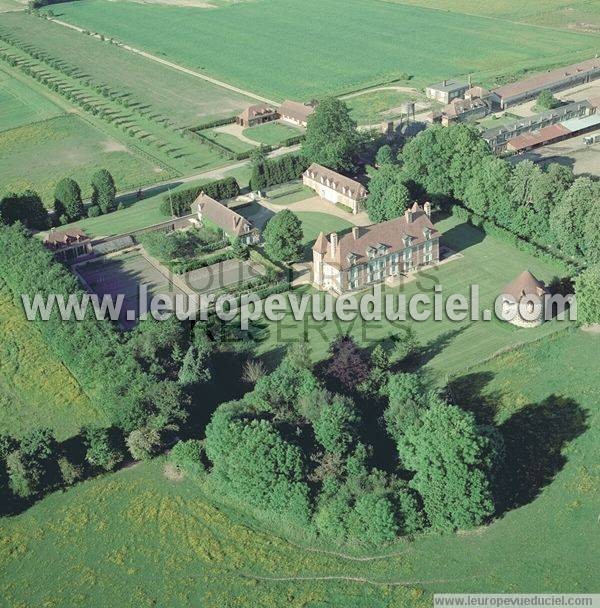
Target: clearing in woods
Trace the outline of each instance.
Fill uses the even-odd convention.
[[[579,59],[593,57],[597,51],[595,38],[586,34],[548,29],[503,21],[501,28],[494,19],[371,0],[262,0],[207,9],[102,0],[83,0],[54,7],[59,19],[119,40],[251,91],[276,99],[293,98],[306,100],[326,94],[355,90],[379,83],[409,78],[411,86],[420,86],[449,77],[471,74],[476,81],[498,75],[554,65],[564,65]]]

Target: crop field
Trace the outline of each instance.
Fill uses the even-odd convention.
[[[379,90],[353,96],[344,100],[350,109],[352,118],[360,125],[378,124],[388,120],[390,121],[396,119],[402,115],[402,104],[420,99],[419,95],[396,90],[391,88],[386,90]]]
[[[8,130],[35,122],[45,120],[63,114],[62,110],[48,99],[34,91],[21,82],[12,77],[0,68],[0,131]]]
[[[280,122],[276,121],[247,128],[243,130],[243,135],[253,140],[266,145],[277,146],[281,145],[285,140],[302,134],[305,130]]]
[[[535,67],[547,67],[594,56],[597,51],[594,38],[588,35],[506,22],[500,27],[493,19],[370,0],[305,0],[271,0],[234,4],[209,10],[199,8],[98,0],[60,4],[59,18],[96,32],[113,37],[239,86],[275,99],[291,98],[304,99],[364,88],[369,85],[409,78],[411,86],[419,86],[453,76],[472,74],[475,80]],[[202,44],[197,43],[201,31]]]
[[[600,352],[597,337],[571,330],[503,355],[453,381],[472,388],[460,396],[482,417],[494,415],[506,439],[519,474],[512,485],[524,493],[515,498],[515,508],[487,526],[467,534],[437,535],[427,534],[367,553],[372,559],[356,561],[356,548],[316,546],[298,530],[286,530],[295,542],[289,542],[267,531],[267,524],[242,515],[233,505],[217,504],[195,479],[176,480],[165,476],[162,458],[79,484],[65,492],[48,496],[23,514],[0,522],[0,582],[7,608],[28,605],[95,605],[192,607],[253,606],[301,608],[344,605],[359,608],[420,608],[431,605],[433,592],[502,592],[525,589],[529,592],[555,592],[560,588],[592,593],[597,586],[595,565],[600,559],[600,548],[588,535],[596,524],[600,482],[600,419],[597,398],[600,386],[596,365]],[[54,568],[39,568],[40,563],[52,563]]]
[[[498,19],[586,32],[600,32],[600,7],[597,2],[586,0],[546,0],[542,3],[537,0],[526,0],[516,3],[512,0],[495,0],[491,2],[484,0],[378,0],[381,1],[423,7],[445,11],[489,17]]]
[[[0,133],[0,184],[3,191],[20,191],[31,188],[39,192],[47,206],[51,206],[54,187],[62,177],[71,177],[80,183],[84,197],[92,193],[89,185],[92,174],[100,168],[106,168],[112,173],[119,189],[133,188],[146,183],[170,177],[161,166],[154,164],[76,115],[72,114],[28,125]]]
[[[21,40],[34,44],[36,48],[45,51],[51,56],[79,69],[86,74],[97,84],[105,84],[130,96],[131,100],[150,107],[153,111],[167,116],[179,126],[191,126],[236,114],[255,101],[242,95],[173,69],[93,37],[84,35],[66,27],[23,13],[12,13],[3,16],[2,24],[10,28],[11,34]]]
[[[433,299],[434,285],[442,285],[444,295],[462,294],[468,297],[470,285],[480,285],[480,309],[491,308],[504,286],[526,269],[530,269],[539,278],[547,282],[560,273],[553,265],[535,258],[452,218],[436,223],[443,234],[442,242],[463,257],[418,274],[416,279],[400,287],[382,289],[384,294],[406,294],[407,298],[417,293],[429,293]],[[467,320],[461,323],[445,320],[439,321],[409,322],[420,342],[425,371],[435,379],[477,363],[501,350],[523,342],[528,342],[559,330],[569,323],[554,320],[534,329],[520,329],[496,319],[488,322],[474,322]],[[353,323],[336,320],[332,322],[313,320],[308,313],[303,321],[297,322],[291,315],[280,322],[264,323],[269,335],[258,348],[270,360],[277,352],[277,345],[298,341],[306,332],[312,349],[313,358],[318,361],[326,356],[329,343],[338,333],[349,332],[361,344],[368,347],[395,334],[401,338],[407,322],[382,320],[377,322],[358,319]],[[311,245],[319,230],[330,231],[337,228],[322,226],[320,218],[304,217],[321,215],[297,213],[303,222],[307,244]],[[314,293],[310,287],[301,288],[306,293]]]
[[[0,282],[0,432],[19,436],[39,426],[47,426],[53,429],[58,439],[63,440],[74,434],[82,425],[100,421],[99,416],[75,379],[48,348],[35,327],[27,321],[21,309],[17,307],[7,289]]]

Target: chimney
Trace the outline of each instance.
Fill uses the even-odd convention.
[[[358,226],[354,226],[352,229],[353,238],[356,240],[359,238],[360,234],[360,230]]]
[[[448,82],[445,78],[443,81],[443,85],[444,87],[447,86],[447,82]]]
[[[336,255],[338,246],[338,236],[336,232],[330,234],[331,252],[331,256],[333,257]]]
[[[428,217],[431,217],[431,203],[428,201],[424,203],[424,211]]]
[[[413,221],[413,214],[411,210],[410,209],[406,209],[405,214],[406,221],[409,223],[412,223]]]

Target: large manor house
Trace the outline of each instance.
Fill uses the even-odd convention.
[[[385,222],[365,227],[354,226],[352,231],[342,236],[334,233],[327,236],[321,231],[313,247],[313,283],[320,289],[334,292],[339,294],[364,288],[370,284],[385,281],[392,281],[423,266],[439,262],[440,256],[440,234],[430,220],[431,207],[428,202],[422,207],[416,203],[401,216]]]

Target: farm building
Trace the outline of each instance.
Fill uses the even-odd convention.
[[[326,237],[322,231],[313,246],[313,281],[316,287],[323,290],[331,290],[337,294],[363,288],[371,284],[394,279],[421,266],[439,262],[439,242],[440,234],[430,220],[430,206],[427,202],[423,208],[416,203],[401,216],[392,220],[366,227],[353,227],[351,232],[340,237],[335,232]]]
[[[229,236],[239,238],[244,244],[252,244],[257,243],[260,239],[260,234],[258,229],[254,227],[250,221],[225,205],[215,200],[202,192],[197,198],[192,205],[192,212],[198,216],[191,221],[200,225],[211,224],[220,229]]]
[[[467,122],[483,118],[490,113],[490,108],[488,104],[485,100],[479,98],[465,99],[461,99],[457,98],[444,107],[441,112],[441,123],[446,126],[460,122]]]
[[[530,271],[524,271],[513,281],[504,287],[502,294],[503,301],[502,306],[502,318],[516,326],[526,328],[539,326],[544,322],[546,299],[549,293],[543,282],[539,281]]]
[[[65,230],[57,231],[53,229],[48,233],[44,239],[44,245],[49,249],[55,252],[56,259],[60,261],[70,262],[82,257],[89,255],[93,252],[91,239],[83,230],[77,227],[73,227]]]
[[[309,116],[314,112],[316,104],[313,103],[309,104],[305,104],[298,102],[286,100],[281,105],[279,108],[279,114],[282,120],[286,121],[295,125],[306,127]]]
[[[465,93],[470,87],[468,82],[452,80],[445,80],[443,81],[426,87],[426,96],[431,99],[433,99],[445,104],[449,104],[453,99],[462,98]]]
[[[303,183],[315,191],[319,197],[334,204],[342,204],[350,208],[354,214],[358,213],[360,205],[367,196],[367,191],[361,183],[348,177],[342,175],[319,164],[314,163],[303,173]]]
[[[276,120],[280,117],[277,109],[267,104],[251,105],[236,117],[236,123],[243,127],[249,127]]]
[[[546,90],[556,92],[600,78],[600,58],[596,58],[550,71],[507,85],[492,90],[492,101],[498,108],[503,109],[537,98],[542,91]]]
[[[574,119],[587,117],[592,115],[596,115],[597,109],[593,104],[586,100],[582,101],[576,102],[508,124],[486,130],[482,134],[483,139],[488,143],[494,152],[499,153],[507,149],[508,142],[524,134],[538,132],[547,127],[568,121]]]

